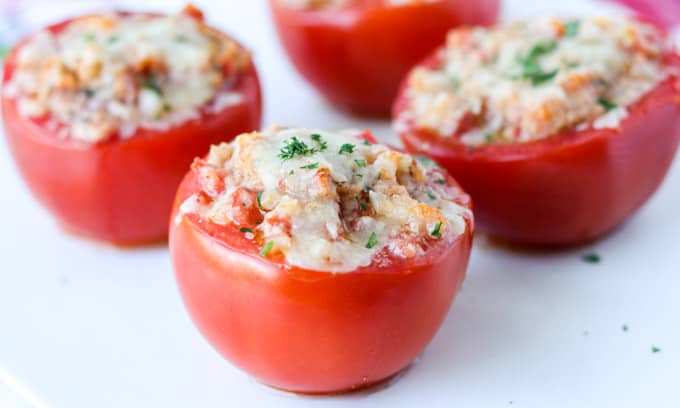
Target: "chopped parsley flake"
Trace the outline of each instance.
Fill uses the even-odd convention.
[[[367,206],[365,202],[361,200],[362,199],[358,196],[355,196],[355,198],[359,206],[362,211],[366,211],[367,210]]]
[[[440,178],[436,180],[436,183],[444,185],[442,184],[446,184],[446,180],[442,178]]]
[[[114,35],[108,38],[108,42],[109,44],[113,44],[119,41],[120,39],[120,37],[116,35]]]
[[[564,32],[565,37],[575,37],[578,33],[580,26],[580,21],[574,20],[570,21],[565,24],[565,34]]]
[[[451,86],[454,90],[458,90],[460,87],[461,83],[460,79],[459,79],[455,77],[450,77],[449,80],[449,82]]]
[[[319,150],[317,151],[325,151],[327,148],[327,142],[323,140],[320,134],[311,134],[311,138],[317,145]]]
[[[261,203],[262,192],[261,191],[257,193],[257,204],[259,209],[264,210]]]
[[[84,93],[86,97],[90,98],[94,96],[96,93],[96,91],[90,88],[85,88],[84,90],[83,88],[83,93]]]
[[[242,233],[252,233],[252,229],[248,228],[240,228],[239,232],[240,231]]]
[[[141,84],[141,87],[149,90],[160,96],[164,95],[163,94],[162,90],[159,84],[158,76],[154,73],[144,79]]]
[[[179,35],[175,37],[175,41],[181,43],[186,43],[190,40],[189,39],[186,35]]]
[[[375,232],[372,232],[370,237],[366,245],[367,250],[368,249],[372,249],[377,243],[377,236]]]
[[[415,157],[421,164],[432,167],[436,167],[437,165],[434,161],[429,158],[425,156],[415,156]]]
[[[362,143],[365,145],[369,146],[373,144],[367,139],[364,139]]]
[[[303,156],[315,153],[315,149],[310,148],[307,144],[299,140],[297,137],[293,136],[290,140],[285,140],[278,156],[280,158],[284,160],[288,160],[298,156]]]
[[[550,71],[545,71],[541,66],[539,62],[540,57],[550,53],[556,49],[558,45],[556,41],[548,41],[550,42],[539,43],[535,44],[530,50],[527,56],[523,58],[519,58],[519,62],[522,67],[522,71],[518,78],[527,79],[531,80],[532,86],[537,86],[554,78],[558,74],[558,69]]]
[[[494,137],[493,133],[489,132],[487,132],[484,136],[485,142],[487,143],[491,143],[493,141]]]
[[[260,252],[260,254],[262,257],[266,257],[269,252],[270,252],[274,245],[274,243],[273,241],[269,241],[262,249]]]
[[[339,154],[347,153],[348,154],[352,154],[354,151],[355,145],[346,143],[340,147]]]
[[[622,326],[622,331],[624,332],[628,332],[629,330],[629,326],[625,324],[623,325]]]
[[[90,42],[94,41],[95,39],[96,38],[94,33],[86,33],[84,36],[85,41]]]
[[[433,200],[435,200],[437,198],[435,194],[433,194],[433,192],[429,190],[427,192],[428,197]]]
[[[608,112],[618,107],[618,105],[614,102],[607,99],[603,97],[599,97],[597,103],[601,106]]]
[[[356,173],[356,176],[360,178],[363,178],[363,174],[361,173]]]
[[[652,346],[651,350],[653,354],[654,352],[655,354],[660,352],[661,350],[660,348],[656,346]]]
[[[314,163],[307,165],[299,167],[302,169],[317,169],[319,167],[319,163]]]
[[[600,263],[601,259],[600,255],[599,255],[595,253],[587,253],[589,254],[584,254],[581,258],[584,262],[591,263]]]
[[[439,223],[438,221],[431,233],[432,236],[436,238],[441,239],[441,230],[442,222],[440,221]]]
[[[368,165],[367,164],[366,160],[354,160],[355,164],[357,164],[358,167],[364,168]]]
[[[530,49],[529,53],[526,58],[525,61],[535,60],[542,56],[550,53],[557,48],[557,41],[552,41],[541,43],[537,43]]]
[[[536,67],[526,68],[522,75],[523,79],[530,79],[533,86],[537,86],[549,81],[555,77],[558,72],[558,68],[551,71],[545,71],[539,66],[534,66]]]

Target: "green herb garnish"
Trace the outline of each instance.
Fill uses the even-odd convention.
[[[281,149],[278,157],[284,160],[288,160],[293,158],[297,156],[302,156],[312,154],[316,151],[305,144],[296,137],[294,136],[289,140],[284,140],[284,145]]]
[[[178,35],[175,37],[175,41],[181,43],[185,43],[189,42],[189,38],[187,36],[183,35]]]
[[[427,157],[418,155],[419,156],[415,156],[415,157],[421,164],[432,167],[438,167],[438,166],[434,161]]]
[[[86,33],[84,36],[85,41],[90,42],[94,41],[96,37],[95,37],[94,33]]]
[[[436,238],[441,239],[441,232],[442,222],[440,221],[439,223],[438,221],[431,233],[432,236]]]
[[[600,255],[599,255],[595,253],[587,253],[589,254],[584,254],[581,258],[584,262],[591,263],[600,263],[601,259]]]
[[[366,203],[361,200],[359,196],[355,196],[355,198],[362,211],[366,211],[367,210],[367,206]]]
[[[623,325],[622,326],[622,331],[624,332],[628,332],[629,330],[629,326],[625,324]]]
[[[262,249],[260,252],[260,254],[262,257],[266,257],[269,252],[270,252],[274,245],[274,243],[273,241],[269,241]]]
[[[433,200],[435,200],[437,198],[436,195],[434,195],[432,191],[428,190],[427,193],[428,197]]]
[[[662,350],[659,347],[655,346],[654,345],[651,349],[652,353],[658,353]]]
[[[372,249],[377,243],[377,236],[375,232],[372,232],[370,237],[366,245],[367,250],[368,249]]]
[[[357,166],[361,168],[365,168],[367,165],[367,161],[362,159],[362,160],[356,159],[358,160],[354,160],[354,161]]]
[[[360,178],[363,178],[363,174],[361,173],[356,173],[356,176]]]
[[[489,132],[487,132],[486,134],[485,132],[484,138],[486,143],[491,143],[493,141],[494,137],[493,133]]]
[[[356,145],[345,143],[340,147],[339,154],[347,153],[348,154],[352,154],[354,150],[355,146]]]
[[[9,48],[2,46],[0,46],[0,60],[4,59],[4,58],[9,52]]]
[[[96,92],[93,89],[89,88],[84,88],[82,92],[83,92],[86,97],[90,98],[94,96]]]
[[[316,169],[320,166],[319,165],[318,163],[314,163],[307,165],[299,167],[302,169]]]
[[[574,20],[570,21],[565,24],[565,34],[564,32],[565,37],[575,37],[578,33],[580,26],[580,21]]]
[[[455,77],[450,77],[449,80],[450,85],[451,85],[454,90],[458,90],[460,87],[461,83],[460,79],[459,79]]]
[[[527,56],[524,61],[536,61],[540,57],[544,55],[549,54],[557,48],[557,41],[551,41],[540,43],[536,43],[530,50]]]
[[[533,86],[537,86],[554,78],[557,74],[559,70],[555,69],[551,71],[545,71],[539,66],[534,66],[530,67],[526,67],[522,74],[522,78],[530,80]]]
[[[109,44],[113,44],[119,41],[121,37],[114,35],[110,37],[109,36],[108,40],[107,40]]]
[[[240,228],[239,232],[240,231],[242,233],[252,233],[252,229],[248,228]]]
[[[154,73],[149,76],[143,79],[141,85],[142,88],[147,89],[151,91],[160,96],[164,95],[162,89],[159,84],[159,77]]]
[[[371,141],[370,143],[368,139],[364,139],[362,143],[365,145],[369,146],[372,145]]]
[[[618,107],[618,105],[614,102],[607,99],[603,97],[599,97],[601,98],[598,98],[597,103],[600,105],[608,112]]]
[[[310,136],[312,140],[316,143],[318,147],[318,151],[325,151],[327,148],[327,142],[323,140],[320,134],[311,134]]]
[[[527,56],[523,58],[519,58],[519,62],[522,67],[522,73],[517,77],[524,79],[529,79],[534,87],[554,78],[558,74],[558,69],[547,71],[543,70],[539,62],[539,58],[554,51],[558,45],[556,41],[548,41],[550,42],[539,43],[535,44],[530,50]]]
[[[261,191],[257,193],[257,204],[259,209],[264,210],[261,203],[262,192]]]
[[[445,183],[446,185],[446,180],[442,178],[440,178],[436,180],[436,183],[444,185]]]

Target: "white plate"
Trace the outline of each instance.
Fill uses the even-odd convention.
[[[437,406],[474,408],[483,407],[680,407],[680,238],[680,164],[676,164],[661,190],[626,226],[590,248],[549,254],[513,252],[493,246],[478,236],[466,283],[442,329],[416,364],[392,386],[374,392],[331,398],[304,398],[276,392],[255,382],[223,360],[200,336],[187,316],[177,292],[166,248],[119,250],[64,235],[28,193],[16,174],[5,145],[0,143],[0,257],[0,371],[6,372],[16,390],[18,384],[48,406],[75,408],[109,407],[370,406]],[[205,6],[207,18],[232,33],[254,49],[266,92],[266,124],[281,123],[328,127],[373,126],[383,139],[390,140],[387,124],[360,122],[330,110],[291,69],[278,46],[263,1],[231,0],[219,6]],[[582,1],[514,1],[509,2],[505,16],[551,13],[574,14],[612,9]],[[601,264],[584,263],[580,255],[593,250],[602,255]],[[181,7],[180,2],[164,3],[168,10]],[[652,354],[653,345],[662,349]]]

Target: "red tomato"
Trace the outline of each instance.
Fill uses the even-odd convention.
[[[282,43],[298,71],[333,104],[342,109],[358,114],[376,116],[388,116],[400,82],[409,69],[423,58],[434,48],[444,42],[447,31],[452,27],[464,24],[490,24],[495,22],[499,8],[499,0],[480,0],[472,2],[463,0],[446,0],[403,5],[386,5],[384,0],[352,0],[348,5],[336,10],[298,10],[288,7],[276,0],[270,0],[273,17]]]
[[[364,267],[349,273],[333,273],[301,269],[287,264],[281,259],[261,258],[258,246],[232,226],[218,226],[190,214],[170,223],[170,249],[179,287],[188,311],[201,332],[224,357],[260,381],[276,388],[305,393],[325,393],[345,391],[367,386],[390,377],[408,365],[427,345],[441,325],[464,278],[472,241],[472,221],[468,220],[466,231],[452,242],[443,240],[415,260],[391,259],[389,263]],[[181,203],[199,190],[196,174],[190,173],[181,184],[175,201],[174,218]]]
[[[175,191],[188,166],[195,157],[205,154],[210,145],[229,140],[239,134],[259,128],[261,117],[261,92],[256,69],[251,65],[250,69],[238,78],[233,89],[243,95],[243,102],[228,107],[217,113],[202,112],[199,119],[189,121],[165,131],[140,129],[130,138],[123,140],[116,138],[95,144],[69,139],[58,138],[46,125],[47,119],[36,120],[25,118],[19,115],[15,101],[3,94],[2,109],[5,131],[11,151],[21,173],[34,195],[57,219],[66,230],[90,238],[126,245],[154,242],[167,238],[167,225]],[[4,69],[3,85],[11,79],[15,69],[15,60],[20,44],[7,56]],[[54,32],[64,29],[72,19],[47,28]]]
[[[408,151],[426,153],[448,170],[475,200],[475,217],[479,230],[501,239],[517,243],[545,246],[560,246],[586,243],[606,234],[621,224],[649,199],[663,180],[675,155],[680,138],[680,83],[677,74],[673,74],[628,108],[628,115],[622,122],[619,129],[581,130],[568,129],[550,138],[529,143],[488,145],[471,149],[454,138],[443,138],[416,128],[411,124],[399,134]],[[394,107],[395,117],[407,107],[407,100],[403,89]],[[680,56],[673,54],[666,56],[666,64],[680,68]],[[436,66],[438,62],[436,56],[423,63],[428,66]]]

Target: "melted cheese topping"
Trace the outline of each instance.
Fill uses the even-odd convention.
[[[423,254],[428,248],[441,240],[452,241],[464,232],[473,217],[467,207],[469,198],[456,186],[448,185],[444,172],[430,161],[422,163],[408,155],[399,153],[379,144],[369,144],[361,139],[362,132],[349,130],[332,133],[327,131],[275,127],[266,131],[240,135],[232,142],[213,146],[206,160],[197,160],[193,165],[202,191],[187,199],[181,207],[177,222],[187,213],[198,213],[200,217],[218,225],[232,225],[263,248],[263,256],[283,255],[289,264],[308,269],[335,272],[349,272],[374,263],[389,262],[389,257],[413,258]]]
[[[57,35],[46,30],[36,33],[19,49],[16,61],[16,69],[6,91],[9,96],[16,99],[19,112],[22,116],[32,118],[48,117],[61,136],[89,142],[99,142],[118,134],[122,139],[132,136],[139,127],[162,130],[200,116],[200,109],[215,113],[230,105],[240,103],[242,95],[228,91],[236,78],[251,62],[248,53],[232,40],[189,15],[163,16],[106,14],[82,17],[73,21]]]
[[[495,28],[465,28],[454,30],[448,36],[447,45],[440,55],[443,62],[436,68],[419,67],[409,76],[406,94],[408,107],[397,119],[395,125],[398,131],[413,126],[446,137],[457,137],[465,144],[473,146],[488,143],[506,143],[525,142],[547,138],[566,128],[581,126],[607,127],[616,128],[627,114],[627,107],[648,92],[666,76],[662,60],[669,47],[662,35],[653,27],[633,20],[597,18],[566,20],[552,18],[515,22]]]
[[[374,5],[393,6],[397,6],[415,4],[436,3],[442,0],[360,0],[276,0],[281,4],[287,7],[304,10],[313,10],[338,9],[352,4],[359,3]]]

